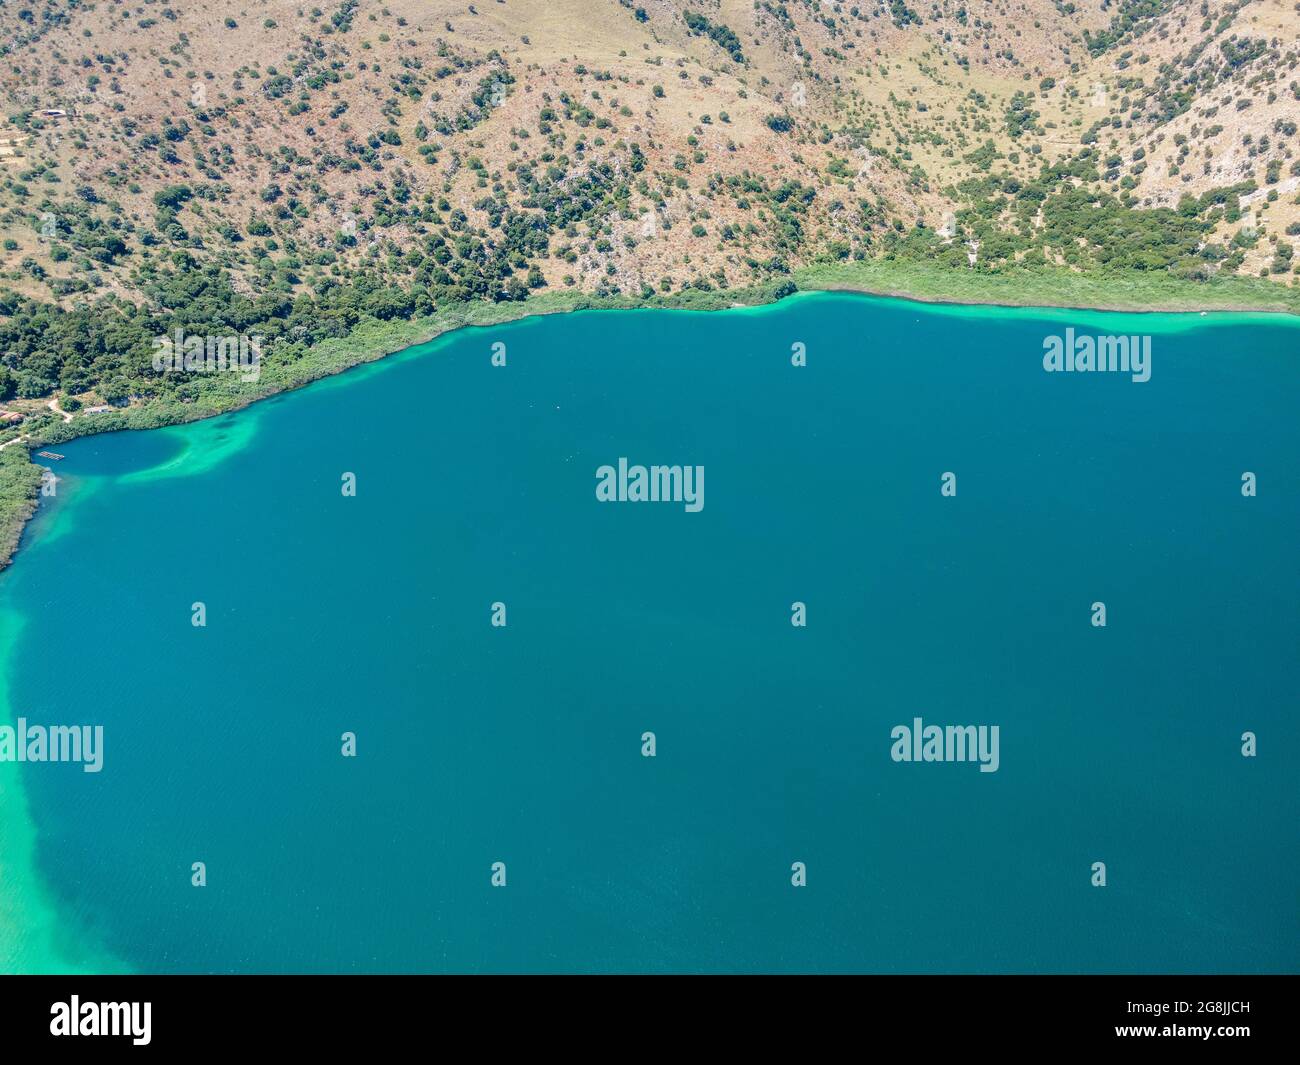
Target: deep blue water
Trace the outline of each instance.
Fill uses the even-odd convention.
[[[14,706],[33,720],[104,724],[105,770],[31,766],[24,774],[50,891],[130,966],[145,971],[1295,971],[1300,963],[1300,714],[1300,328],[1257,321],[948,311],[850,296],[812,296],[755,312],[592,312],[469,331],[209,424],[85,439],[64,447],[62,495],[0,585],[0,604],[26,619],[9,680]],[[1042,339],[1070,324],[1080,331],[1153,334],[1152,378],[1043,372]],[[919,716],[929,724],[998,724],[1001,768],[892,762],[890,730]],[[594,470],[618,460],[705,466],[705,506],[597,503]],[[340,757],[340,734],[357,733],[358,757]],[[176,477],[138,473],[180,456]],[[790,625],[792,602],[807,603],[808,627]],[[207,604],[207,628],[190,625],[192,602]],[[507,367],[490,366],[492,342],[507,344]],[[202,860],[209,885],[191,887],[190,863]],[[488,624],[494,601],[506,602],[507,627]],[[1258,757],[1241,756],[1244,731],[1258,734]],[[806,862],[808,887],[791,886],[793,861]],[[940,496],[943,472],[957,473],[957,497]],[[1240,494],[1245,470],[1258,474],[1258,497]],[[507,863],[507,887],[490,886],[494,861]],[[657,757],[641,757],[643,731],[657,734]],[[1106,602],[1107,627],[1090,624],[1092,602]],[[807,344],[808,366],[790,365],[793,342]],[[1093,862],[1106,862],[1107,887],[1091,886]],[[340,494],[342,473],[357,474],[356,498]]]

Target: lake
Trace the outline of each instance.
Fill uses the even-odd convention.
[[[62,447],[59,484],[0,583],[1,722],[103,726],[102,770],[69,763],[0,763],[0,968],[25,971],[117,968],[153,972],[1284,972],[1299,966],[1300,608],[1300,329],[1295,320],[927,306],[842,293],[724,312],[580,312],[463,331],[219,419],[163,430],[89,437]],[[1149,374],[1044,370],[1045,349],[1077,336],[1149,337]],[[926,758],[895,730],[996,725],[997,760]],[[638,500],[636,465],[683,467],[646,474],[664,500]],[[679,489],[700,466],[694,508]]]

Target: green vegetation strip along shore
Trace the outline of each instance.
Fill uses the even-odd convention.
[[[16,549],[24,526],[36,509],[36,501],[42,475],[40,468],[30,461],[25,450],[16,446],[0,451],[0,568],[6,564]]]
[[[1192,281],[1162,271],[1088,275],[1058,268],[1010,268],[996,272],[955,270],[946,266],[871,260],[858,262],[813,265],[793,272],[800,289],[857,291],[933,302],[1145,312],[1254,311],[1300,314],[1300,289],[1257,278],[1234,276]]]
[[[26,451],[101,432],[156,428],[217,416],[468,326],[490,326],[534,315],[589,309],[668,308],[706,310],[770,303],[797,290],[853,291],[932,302],[1131,311],[1258,311],[1300,314],[1300,291],[1250,277],[1190,282],[1163,273],[1098,276],[1046,268],[967,273],[929,264],[868,261],[814,265],[794,271],[793,279],[755,288],[705,291],[688,290],[647,298],[618,295],[593,296],[575,292],[539,292],[522,301],[497,302],[473,301],[409,319],[363,319],[347,337],[326,339],[292,362],[279,362],[273,354],[262,361],[259,380],[246,383],[236,373],[198,377],[199,395],[189,403],[163,398],[111,411],[80,415],[66,422],[54,414],[29,420],[23,429],[27,444],[0,450],[0,569],[11,560],[25,524],[35,510],[41,477],[40,467],[31,462]]]

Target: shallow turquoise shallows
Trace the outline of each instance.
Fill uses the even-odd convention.
[[[816,295],[734,312],[584,312],[466,331],[218,420],[168,430],[87,438],[63,447],[62,479],[0,584],[6,721],[104,725],[104,768],[0,764],[0,839],[14,841],[0,886],[0,957],[17,969],[118,967],[146,971],[797,971],[972,972],[1293,971],[1300,967],[1300,402],[1300,327],[1263,316],[1129,315],[935,307],[846,295]],[[1151,336],[1151,375],[1044,372],[1044,339],[1064,332]],[[598,501],[596,469],[620,462],[704,466],[704,504]],[[999,764],[893,761],[892,729],[923,724],[998,726]],[[206,863],[206,887],[191,886],[193,862]]]

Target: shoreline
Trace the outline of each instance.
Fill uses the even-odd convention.
[[[842,284],[828,284],[823,288],[799,290],[803,292],[845,292],[918,303],[930,306],[988,307],[1012,310],[1017,309],[1029,310],[1114,313],[1139,315],[1156,314],[1202,315],[1232,313],[1269,315],[1284,319],[1294,317],[1300,312],[1277,306],[1224,304],[1190,307],[1173,304],[1136,306],[1119,303],[1108,305],[1090,303],[1085,305],[1070,305],[1029,301],[1005,302],[992,298],[984,300],[952,298],[940,295],[925,295],[903,290],[867,289],[850,282]]]
[[[709,311],[776,307],[786,298],[815,293],[845,293],[914,303],[927,308],[985,308],[1061,314],[1107,313],[1189,315],[1196,321],[1218,314],[1256,314],[1300,325],[1300,291],[1263,279],[1233,278],[1219,284],[1162,278],[1154,286],[1169,292],[1169,302],[1116,298],[1113,290],[1131,281],[1062,273],[961,274],[912,264],[880,266],[878,262],[803,266],[791,275],[798,287],[785,292],[785,283],[739,289],[678,292],[665,297],[597,296],[577,291],[543,292],[516,303],[470,303],[440,310],[428,317],[394,322],[365,322],[347,336],[318,344],[311,359],[275,368],[250,387],[230,388],[201,404],[148,404],[96,416],[71,418],[0,444],[0,575],[11,565],[22,546],[22,538],[39,507],[40,466],[30,459],[34,450],[105,432],[160,428],[214,418],[433,341],[463,329],[504,325],[528,318],[586,310],[682,310]],[[26,485],[25,497],[6,481],[19,481]],[[1276,300],[1260,300],[1264,288]],[[26,462],[8,458],[15,453],[26,456]],[[954,291],[970,283],[970,291]]]
[[[1185,280],[1164,275],[1103,277],[1060,271],[1013,271],[983,274],[946,270],[915,263],[883,264],[877,261],[812,265],[794,270],[800,291],[848,291],[927,304],[989,306],[1008,308],[1145,314],[1256,313],[1285,317],[1300,316],[1300,288],[1260,278],[1236,277],[1206,281]]]

